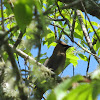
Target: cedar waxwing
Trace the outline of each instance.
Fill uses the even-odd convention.
[[[56,47],[54,49],[53,53],[51,57],[45,61],[44,66],[45,66],[52,69],[52,72],[53,70],[56,74],[60,74],[64,69],[65,62],[66,58],[66,50],[70,47],[72,46],[70,46],[65,43],[61,41],[56,45]]]

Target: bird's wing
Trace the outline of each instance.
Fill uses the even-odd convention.
[[[59,55],[59,57],[57,57],[56,61],[57,59],[57,67],[55,71],[56,74],[60,74],[64,69],[65,62],[66,56],[65,57],[63,54]]]

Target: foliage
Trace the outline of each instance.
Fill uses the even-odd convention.
[[[72,77],[64,78],[60,77],[53,73],[51,69],[49,69],[42,65],[48,57],[47,52],[41,55],[41,50],[45,45],[48,49],[56,46],[56,41],[60,40],[63,41],[69,45],[72,43],[74,44],[72,48],[69,48],[66,52],[66,56],[65,69],[70,63],[74,67],[78,66],[78,60],[82,60],[88,63],[88,65],[86,73],[88,73],[88,69],[91,62],[90,61],[92,55],[99,65],[100,63],[100,31],[99,24],[86,19],[87,14],[84,9],[85,14],[78,10],[72,8],[71,4],[66,4],[59,1],[63,1],[61,0],[13,0],[7,1],[9,0],[4,0],[4,2],[0,1],[1,5],[0,14],[0,20],[1,18],[0,25],[0,66],[0,100],[28,100],[35,99],[37,100],[42,98],[44,93],[47,100],[85,100],[96,100],[100,92],[100,70],[99,68],[86,76],[78,75]],[[33,53],[36,48],[37,50],[37,57],[33,58]],[[68,7],[65,10],[64,7]],[[49,93],[48,90],[52,90]],[[45,93],[48,92],[48,95]],[[78,50],[77,47],[75,47],[78,46]]]

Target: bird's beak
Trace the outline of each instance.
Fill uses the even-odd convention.
[[[71,47],[73,46],[66,45],[64,48],[66,50]]]
[[[74,46],[70,46],[68,47],[72,47]]]

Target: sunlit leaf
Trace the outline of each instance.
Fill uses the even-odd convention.
[[[76,38],[83,39],[83,33],[80,25],[78,21],[76,24],[75,22],[75,30],[74,35]]]
[[[98,40],[94,46],[94,49],[97,51],[100,47],[100,42]]]
[[[100,80],[94,80],[92,83],[93,90],[92,94],[93,100],[95,100],[97,97],[98,96],[100,95]],[[99,100],[98,98],[97,100]],[[99,77],[99,79],[100,79],[100,78]]]
[[[85,55],[81,54],[78,54],[81,59],[85,61],[88,61],[88,59]]]
[[[66,94],[66,97],[62,100],[93,100],[92,97],[92,86],[89,84],[83,84],[74,89],[69,92],[67,96]]]
[[[70,30],[68,28],[64,28],[64,30],[69,36],[71,34]]]
[[[69,48],[66,52],[66,64],[72,63],[75,67],[78,63],[79,58],[75,55],[74,54],[74,48]]]

